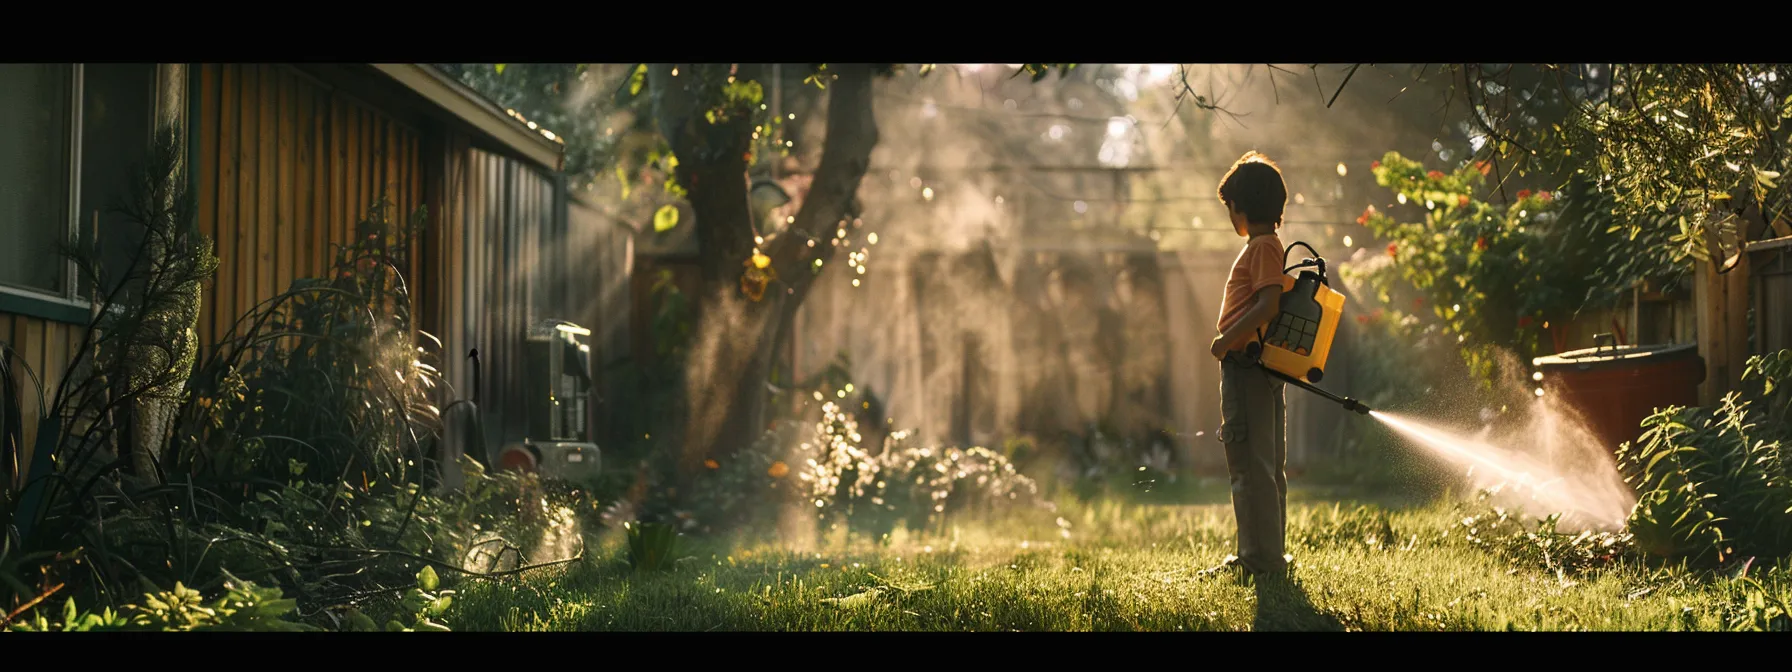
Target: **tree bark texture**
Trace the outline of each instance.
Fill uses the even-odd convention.
[[[682,482],[699,470],[706,459],[727,454],[759,437],[769,389],[767,382],[779,333],[787,330],[818,274],[836,254],[834,230],[857,214],[855,196],[878,138],[872,97],[874,74],[872,67],[853,64],[830,66],[825,143],[811,191],[787,231],[755,245],[748,192],[747,155],[751,149],[752,121],[742,119],[713,124],[705,117],[700,92],[706,78],[725,77],[726,66],[680,66],[656,64],[648,66],[655,120],[678,159],[676,178],[688,191],[699,242],[703,279],[700,319],[687,362],[686,383],[690,414],[677,456]],[[742,292],[741,279],[757,248],[768,257],[776,277],[756,300]]]

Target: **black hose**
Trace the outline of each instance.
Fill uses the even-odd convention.
[[[1297,246],[1306,248],[1313,254],[1315,258],[1321,258],[1318,252],[1308,244],[1302,241],[1297,241],[1290,244],[1285,248],[1284,255],[1284,262],[1285,264],[1289,253],[1293,248]]]
[[[1289,253],[1297,246],[1306,248],[1312,253],[1313,257],[1293,266],[1285,266],[1283,273],[1309,266],[1316,266],[1321,283],[1329,286],[1329,280],[1327,276],[1325,260],[1317,251],[1308,244],[1302,241],[1297,241],[1288,245],[1284,251],[1283,263],[1286,265]]]

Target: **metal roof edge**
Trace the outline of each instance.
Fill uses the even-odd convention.
[[[551,140],[525,122],[502,109],[482,95],[432,66],[412,63],[376,64],[372,67],[530,160],[541,166],[557,171],[563,168],[564,147],[562,143]]]

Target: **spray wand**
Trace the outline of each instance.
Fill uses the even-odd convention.
[[[1244,355],[1247,361],[1262,367],[1271,376],[1341,405],[1348,411],[1366,414],[1371,410],[1360,401],[1334,394],[1315,386],[1323,377],[1325,367],[1342,313],[1344,297],[1330,288],[1324,258],[1307,243],[1298,241],[1284,249],[1284,265],[1295,246],[1305,247],[1313,256],[1284,269],[1283,288],[1278,313],[1264,329],[1258,328],[1258,339],[1247,344]],[[1304,269],[1297,277],[1287,277],[1288,272]]]

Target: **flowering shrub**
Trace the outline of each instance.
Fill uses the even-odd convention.
[[[964,448],[910,445],[910,432],[893,432],[885,439],[882,452],[874,456],[864,449],[856,418],[834,402],[823,404],[821,421],[816,424],[814,438],[797,446],[798,475],[806,496],[825,519],[829,514],[844,517],[850,525],[879,537],[901,522],[914,531],[937,526],[952,516],[997,513],[1017,504],[1051,506],[1039,499],[1037,485],[1017,470],[1003,454],[981,447]]]
[[[1391,152],[1371,166],[1378,184],[1393,191],[1405,210],[1423,209],[1418,219],[1369,207],[1356,221],[1387,242],[1385,262],[1352,264],[1343,274],[1366,280],[1395,322],[1430,313],[1442,334],[1453,337],[1470,369],[1486,385],[1493,376],[1495,348],[1511,349],[1527,359],[1545,352],[1544,339],[1553,322],[1565,322],[1585,307],[1612,301],[1640,278],[1658,276],[1666,270],[1649,264],[1647,255],[1630,254],[1632,248],[1650,243],[1607,234],[1609,203],[1595,191],[1573,184],[1567,196],[1545,191],[1520,190],[1509,204],[1495,204],[1477,198],[1476,193],[1488,185],[1485,164],[1469,164],[1450,173],[1425,169],[1420,163]],[[1393,305],[1392,294],[1399,288],[1417,290],[1409,312]]]
[[[687,528],[698,532],[711,533],[723,530],[751,531],[774,520],[775,506],[793,502],[805,494],[800,483],[791,478],[792,469],[782,456],[783,450],[798,434],[802,426],[795,422],[784,422],[776,425],[751,445],[725,458],[707,460],[705,472],[698,477],[688,504]]]
[[[869,492],[876,499],[877,479],[881,465],[860,446],[864,436],[859,433],[856,418],[832,401],[822,405],[822,419],[816,425],[815,438],[798,446],[801,452],[810,456],[798,478],[810,485],[809,493],[816,500],[818,509],[834,502],[863,500]]]
[[[984,515],[995,513],[1018,504],[1050,507],[1039,499],[1036,483],[1018,472],[1012,463],[996,452],[980,447],[965,449],[954,447],[906,447],[900,445],[908,437],[903,433],[892,437],[898,448],[887,452],[882,466],[888,482],[903,487],[886,489],[886,498],[902,501],[909,506],[909,527],[917,529],[924,525],[937,525],[950,516],[969,514]]]
[[[865,389],[853,390],[843,357],[810,390],[819,403],[819,417],[813,421],[789,420],[776,423],[758,441],[732,455],[708,460],[692,489],[666,512],[686,532],[760,531],[774,522],[780,506],[799,506],[815,514],[817,523],[828,521],[882,539],[900,524],[917,531],[940,526],[948,517],[1008,512],[1018,505],[1054,508],[1039,495],[1036,483],[1020,473],[1006,453],[1024,455],[1033,452],[1029,440],[1016,440],[1002,450],[911,445],[910,432],[883,432],[860,426],[862,417],[874,417],[877,404]],[[605,525],[615,525],[641,517],[643,504],[622,501],[605,514]],[[650,478],[640,489],[651,492],[665,489]],[[871,412],[854,413],[855,406]]]

